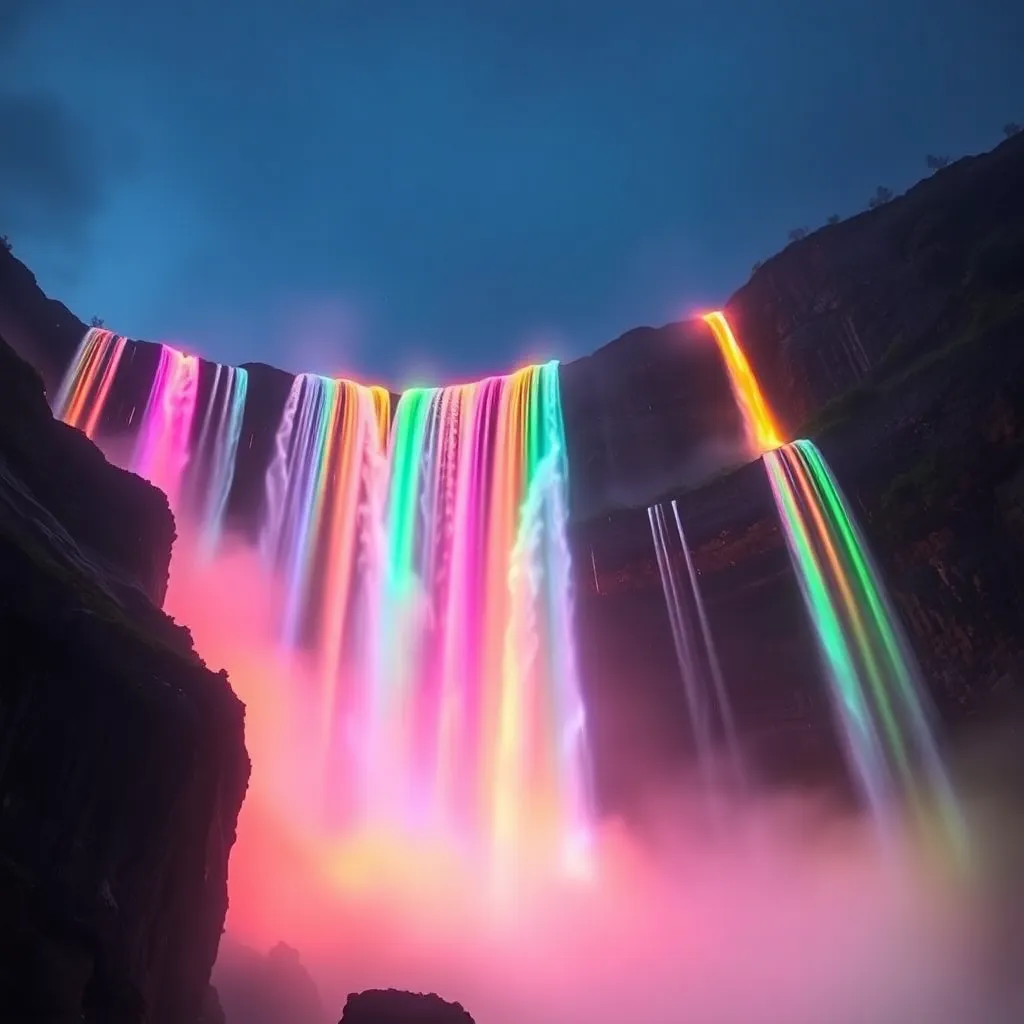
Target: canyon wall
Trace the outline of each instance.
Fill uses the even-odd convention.
[[[0,753],[0,1003],[13,1021],[181,1024],[207,1019],[209,979],[227,907],[227,864],[249,769],[243,738],[243,712],[223,673],[211,672],[194,652],[188,632],[160,612],[175,526],[164,496],[142,480],[113,467],[85,437],[51,418],[39,376],[0,340]]]
[[[1019,358],[1024,289],[1024,135],[982,155],[958,161],[889,202],[801,239],[764,263],[727,304],[727,314],[787,435],[818,439],[866,526],[939,702],[950,720],[976,714],[999,692],[1019,688],[1022,625],[1019,581],[1013,568],[1020,543]],[[680,688],[644,508],[656,499],[679,496],[730,682],[751,744],[786,775],[812,760],[824,764],[835,747],[813,646],[760,465],[726,473],[739,459],[741,427],[717,350],[702,322],[638,329],[563,368],[561,377],[568,445],[581,652],[599,746],[611,751],[607,764],[633,763],[618,752],[642,746],[645,758],[676,756],[684,729]],[[33,278],[11,254],[0,252],[0,325],[10,324],[50,384],[69,358],[82,325],[40,292]],[[291,376],[254,363],[228,520],[251,537],[258,527],[265,473]],[[124,431],[147,393],[156,349],[140,343],[111,395],[106,431]],[[146,592],[159,595],[160,566],[152,566]],[[623,680],[630,680],[628,709],[622,705]]]
[[[1014,294],[1021,282],[1024,235],[1024,136],[1021,132],[988,153],[956,161],[885,204],[820,229],[766,260],[726,304],[727,314],[768,397],[791,437],[806,431],[821,408],[859,385],[874,385],[940,347],[963,325],[999,314],[990,293]]]

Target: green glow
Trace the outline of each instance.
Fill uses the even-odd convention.
[[[799,440],[763,457],[787,540],[839,711],[856,775],[868,799],[879,809],[899,790],[919,809],[925,782],[935,796],[944,833],[960,855],[966,851],[966,834],[962,817],[932,732],[924,692],[912,653],[901,634],[898,619],[839,485],[817,448],[810,441]]]
[[[395,416],[389,515],[390,529],[389,569],[391,585],[403,592],[413,580],[417,520],[419,511],[419,497],[420,477],[424,457],[423,444],[429,414],[436,390],[421,388],[406,391],[400,399]]]

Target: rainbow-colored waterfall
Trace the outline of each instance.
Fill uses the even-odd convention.
[[[378,389],[308,375],[295,378],[278,431],[276,453],[267,475],[267,510],[261,548],[282,578],[282,640],[314,666],[320,692],[320,758],[330,775],[343,770],[356,783],[348,811],[359,819],[453,830],[504,849],[543,837],[570,849],[585,838],[588,812],[584,716],[571,637],[570,566],[566,535],[566,451],[556,362],[463,386],[405,391],[388,430],[388,395]],[[327,784],[322,790],[331,810],[337,802]]]
[[[187,515],[198,525],[204,550],[212,555],[219,540],[233,478],[249,378],[245,369],[213,365],[213,378],[197,429],[202,366],[198,357],[185,354],[169,346],[160,345],[156,370],[127,467],[165,491],[174,512]],[[111,389],[130,341],[109,331],[93,328],[85,334],[53,404],[54,414],[93,438],[97,434]]]
[[[94,437],[128,340],[103,329],[90,329],[85,335],[67,372],[53,404],[54,416],[79,429],[89,437]]]
[[[764,462],[794,565],[817,638],[841,735],[845,740],[851,771],[866,801],[880,818],[890,814],[893,800],[902,796],[914,801],[926,792],[937,804],[949,839],[961,846],[964,829],[947,774],[938,751],[920,671],[848,503],[817,447],[811,441],[799,440],[764,455]]]
[[[304,788],[316,794],[321,827],[331,830],[370,822],[444,828],[503,851],[540,840],[575,855],[588,836],[589,802],[584,712],[574,656],[567,521],[567,458],[556,362],[464,386],[406,391],[393,412],[387,391],[309,374],[295,377],[282,414],[266,479],[260,553],[275,582],[280,643],[297,681],[313,676],[316,695],[303,742],[315,741],[315,767]],[[205,554],[215,552],[231,488],[247,390],[245,370],[208,364],[163,345],[129,465],[166,492],[173,508],[199,526]],[[87,333],[54,408],[67,421],[95,434],[127,343],[106,330]]]

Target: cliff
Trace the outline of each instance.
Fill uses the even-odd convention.
[[[1024,695],[1024,206],[1015,183],[1024,180],[1024,137],[1015,137],[989,154],[956,163],[893,202],[799,242],[765,264],[728,304],[731,318],[789,434],[815,438],[845,489],[879,562],[948,730],[954,736],[980,718],[998,715]],[[801,601],[762,467],[758,462],[694,488],[668,487],[660,497],[678,499],[741,728],[754,755],[768,773],[792,778],[836,770],[836,744]],[[631,790],[685,747],[685,711],[646,510],[643,506],[593,518],[574,530],[582,663],[588,684],[604,789],[613,801],[628,804]],[[634,680],[626,714],[615,692],[624,678]],[[639,749],[655,764],[642,767],[625,753]]]
[[[227,862],[248,774],[242,709],[223,676],[207,669],[193,650],[188,631],[173,623],[151,603],[163,597],[174,527],[164,496],[139,479],[112,467],[82,435],[51,419],[37,375],[0,340],[0,741],[0,1003],[12,1020],[177,1023],[204,1020],[210,975],[225,915]]]
[[[989,152],[955,162],[883,205],[819,230],[767,260],[729,300],[725,309],[769,400],[783,420],[788,436],[799,436],[822,407],[857,386],[876,386],[936,350],[961,329],[986,327],[979,319],[1004,313],[991,301],[993,294],[1013,294],[1020,286],[1024,253],[1024,136],[1021,132]]]

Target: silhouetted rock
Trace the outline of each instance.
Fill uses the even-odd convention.
[[[371,990],[349,995],[339,1024],[474,1024],[472,1016],[458,1003],[450,1003],[435,994],[419,994],[393,989],[381,990]]]
[[[315,983],[301,962],[299,952],[284,943],[279,943],[265,955],[225,940],[215,970],[215,980],[227,1024],[328,1024],[328,1018]]]
[[[149,601],[162,598],[174,528],[164,497],[143,481],[110,465],[86,438],[51,418],[37,375],[0,340],[0,953],[0,1006],[9,1021],[185,1024],[213,1018],[201,1016],[226,910],[227,863],[248,773],[240,706],[223,675],[209,671],[194,652],[189,635]]]

